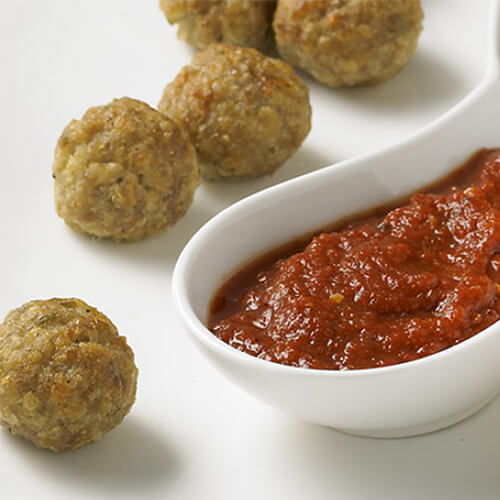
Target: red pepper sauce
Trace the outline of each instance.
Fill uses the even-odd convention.
[[[480,150],[465,165],[444,181],[420,194],[416,194],[397,208],[381,208],[342,224],[333,232],[319,234],[307,243],[294,243],[262,257],[248,266],[223,285],[214,298],[209,317],[209,326],[213,333],[234,348],[263,359],[287,365],[318,369],[361,369],[398,364],[427,356],[462,342],[497,321],[500,315],[500,149]]]

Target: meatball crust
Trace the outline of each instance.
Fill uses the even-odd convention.
[[[98,440],[106,433],[118,425],[129,411],[135,399],[138,372],[134,362],[134,355],[125,338],[119,335],[115,326],[107,317],[81,300],[56,298],[48,300],[38,300],[32,301],[10,312],[0,326],[0,422],[12,432],[32,442],[38,447],[58,452],[74,449]]]
[[[308,72],[321,82],[332,87],[379,83],[395,76],[406,64],[415,51],[422,26],[423,13],[420,0],[279,0],[273,24],[279,52],[283,58],[293,65],[301,68]]]
[[[214,43],[222,42],[234,45],[258,48],[262,50],[267,48],[271,45],[272,37],[272,17],[276,4],[276,0],[160,0],[160,6],[170,24],[179,24],[178,38],[197,48],[203,49]]]
[[[181,127],[164,115],[142,102],[128,98],[120,98],[107,105],[91,108],[85,113],[82,119],[71,121],[58,140],[53,167],[53,175],[55,182],[55,204],[57,213],[74,229],[99,237],[132,241],[161,232],[184,215],[191,203],[196,189],[201,179],[195,151]]]
[[[299,147],[310,131],[311,125],[311,111],[308,88],[297,76],[287,63],[263,55],[254,49],[235,47],[223,44],[214,44],[204,51],[197,54],[191,63],[183,68],[173,82],[166,87],[158,108],[185,127],[196,149],[203,178],[207,180],[252,178],[271,173],[284,163]]]

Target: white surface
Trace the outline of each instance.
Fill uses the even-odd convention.
[[[478,415],[448,430],[417,438],[385,441],[353,437],[286,417],[247,396],[217,373],[194,348],[174,313],[169,282],[177,255],[192,234],[212,216],[231,203],[262,188],[328,164],[387,146],[407,136],[452,106],[480,81],[484,67],[485,31],[489,2],[485,0],[424,0],[425,28],[417,55],[399,77],[376,88],[331,91],[312,83],[313,131],[301,151],[272,178],[239,185],[202,185],[187,216],[163,236],[129,246],[98,242],[74,234],[54,215],[50,171],[54,145],[64,125],[89,107],[126,94],[156,104],[163,87],[190,58],[192,51],[175,40],[175,30],[167,26],[154,1],[120,0],[3,0],[0,21],[0,126],[3,160],[0,204],[2,239],[0,309],[4,312],[34,297],[79,296],[109,315],[134,348],[140,372],[138,400],[129,417],[100,443],[62,456],[34,449],[4,431],[0,433],[0,474],[3,498],[82,499],[86,498],[203,499],[307,498],[316,499],[496,499],[500,497],[500,434],[497,429],[500,418],[500,402],[498,398]]]

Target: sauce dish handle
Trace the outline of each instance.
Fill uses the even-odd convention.
[[[490,19],[488,49],[488,53],[487,55],[488,59],[486,75],[486,79],[489,81],[499,81],[500,79],[499,72],[500,74],[500,0],[491,0]]]

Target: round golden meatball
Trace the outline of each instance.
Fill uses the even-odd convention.
[[[161,232],[184,215],[191,203],[196,189],[200,181],[200,174],[195,151],[181,127],[169,118],[142,102],[128,98],[120,98],[107,105],[91,108],[85,113],[82,119],[71,121],[58,140],[53,167],[53,175],[55,182],[55,204],[57,213],[74,229],[98,237],[132,241]]]
[[[167,19],[171,24],[179,24],[178,38],[197,48],[203,49],[213,43],[224,42],[232,45],[252,47],[265,49],[271,44],[272,36],[272,17],[276,4],[275,0],[160,0],[160,7],[164,12]]]
[[[32,442],[38,447],[58,452],[74,449],[99,440],[104,434],[118,425],[129,411],[135,399],[138,372],[134,362],[134,355],[125,338],[119,335],[115,326],[107,317],[81,300],[56,298],[48,300],[38,300],[32,301],[10,312],[0,326],[0,422],[12,432]]]
[[[282,57],[293,65],[301,68],[313,75],[319,81],[332,87],[379,83],[395,76],[406,64],[415,51],[422,26],[423,15],[420,0],[279,0],[273,24],[278,50]]]
[[[196,149],[203,178],[207,180],[252,178],[271,173],[284,163],[299,147],[311,129],[311,111],[308,88],[297,76],[287,63],[263,55],[254,49],[235,47],[223,44],[214,44],[204,51],[197,54],[191,63],[183,68],[174,81],[166,87],[159,105],[160,110],[185,127]]]

